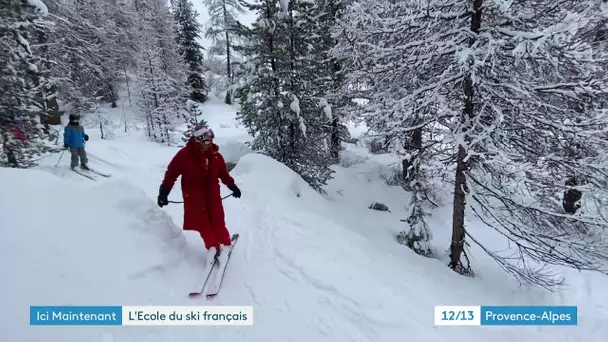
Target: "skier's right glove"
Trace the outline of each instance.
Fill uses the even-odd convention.
[[[66,151],[69,147],[69,145],[68,144],[64,144],[64,149],[66,149]]]
[[[232,184],[227,187],[233,192],[233,196],[236,198],[240,198],[241,196],[241,192],[237,185],[236,184]]]
[[[167,205],[169,204],[168,197],[169,192],[164,188],[163,189],[162,184],[159,190],[159,194],[157,200],[157,202],[158,206],[162,208],[162,207]]]

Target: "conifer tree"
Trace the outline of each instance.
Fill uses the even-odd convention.
[[[40,123],[40,117],[43,113],[40,96],[40,91],[46,82],[39,68],[40,63],[39,57],[33,54],[30,42],[34,39],[33,35],[36,31],[44,29],[39,26],[46,14],[47,8],[41,2],[17,0],[0,0],[0,165],[21,168],[32,166],[32,158],[48,150],[44,143],[48,136]]]
[[[125,82],[129,104],[132,106],[132,86],[129,77],[129,71],[136,67],[136,62],[135,57],[137,54],[137,47],[136,38],[138,35],[136,31],[137,25],[135,21],[139,18],[135,9],[135,4],[133,0],[113,0],[114,4],[109,11],[109,16],[116,25],[114,40],[113,45],[116,52],[116,58],[115,62],[117,71],[121,76]]]
[[[211,58],[218,56],[225,56],[226,77],[225,88],[226,88],[225,103],[232,104],[232,87],[234,80],[233,66],[234,60],[233,52],[235,43],[234,40],[234,30],[237,21],[235,17],[245,11],[238,0],[204,0],[208,10],[209,16],[209,20],[205,36],[212,39],[212,45],[210,49]]]
[[[110,7],[106,2],[87,0],[66,1],[60,0],[49,0],[50,9],[54,19],[54,29],[47,39],[52,40],[54,44],[44,44],[48,58],[53,60],[50,76],[62,102],[70,104],[71,112],[83,115],[97,108],[101,101],[110,102],[114,107],[117,99],[116,84],[120,70],[117,66],[119,60],[126,57],[122,54],[125,44],[117,44],[115,23],[111,20]]]
[[[343,122],[349,109],[355,106],[345,94],[339,91],[347,81],[341,64],[346,62],[342,56],[331,53],[339,41],[335,36],[337,29],[339,33],[339,22],[345,11],[348,0],[324,0],[318,2],[316,20],[317,27],[315,31],[319,34],[318,41],[313,47],[313,60],[317,62],[317,78],[318,96],[322,97],[321,104],[331,120],[329,145],[331,157],[336,164],[339,160],[339,154],[342,149],[342,141],[349,139],[350,135]]]
[[[207,100],[208,88],[204,79],[203,56],[202,52],[203,48],[197,41],[200,37],[200,26],[197,20],[198,13],[194,9],[190,0],[172,0],[172,5],[177,26],[177,42],[179,46],[178,51],[183,60],[188,64],[188,84],[191,89],[190,99],[201,103]]]
[[[453,172],[454,194],[449,266],[457,272],[473,274],[464,250],[468,238],[489,254],[508,272],[524,282],[552,288],[560,284],[560,280],[542,265],[549,264],[607,273],[608,246],[601,237],[608,225],[605,209],[608,167],[605,156],[608,152],[608,138],[605,133],[608,121],[602,114],[608,80],[604,72],[607,51],[595,48],[587,32],[607,18],[596,1],[558,2],[548,0],[504,2],[475,0],[470,3],[452,0],[430,2],[407,1],[377,4],[361,3],[353,6],[341,49],[349,57],[352,73],[351,84],[364,83],[362,95],[370,99],[365,111],[372,129],[392,137],[423,127],[427,151],[433,150],[432,166],[439,167],[438,161],[448,161],[443,170]],[[491,251],[464,227],[471,214],[506,238],[516,247],[510,255]],[[563,209],[562,192],[571,190],[582,191],[581,208],[574,215]]]
[[[191,91],[188,86],[186,73],[187,65],[178,52],[178,45],[175,38],[176,24],[167,4],[162,0],[152,0],[146,1],[136,0],[135,7],[138,14],[137,27],[138,51],[136,61],[138,88],[140,95],[139,106],[145,116],[147,127],[147,133],[151,140],[168,145],[173,145],[172,133],[176,124],[183,122],[183,112],[187,110],[187,101]]]
[[[258,1],[248,7],[260,15],[251,29],[240,26],[239,30],[247,42],[239,49],[251,65],[247,83],[237,92],[242,108],[238,114],[254,137],[252,148],[267,154],[288,166],[297,173],[316,190],[323,192],[323,187],[331,176],[328,142],[328,129],[330,120],[319,104],[319,99],[316,93],[316,62],[311,59],[313,47],[317,37],[315,18],[317,8],[312,3],[305,1],[291,1],[281,9],[277,1]]]
[[[187,112],[186,110],[183,114],[184,121],[187,123],[187,129],[183,132],[182,142],[187,143],[191,136],[194,128],[198,125],[202,125],[207,126],[208,124],[206,120],[202,116],[202,112],[198,103],[189,99],[188,104]]]

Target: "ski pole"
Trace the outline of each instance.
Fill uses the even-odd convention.
[[[170,203],[185,203],[182,201],[167,201]],[[231,196],[233,196],[233,194],[229,194],[229,195],[222,197],[222,201],[223,200]]]
[[[55,166],[56,167],[58,166],[60,162],[65,151],[66,150],[63,150],[60,155],[60,157],[58,161]]]

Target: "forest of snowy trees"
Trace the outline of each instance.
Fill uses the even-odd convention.
[[[49,126],[60,124],[62,115],[66,113],[84,116],[95,113],[100,124],[105,122],[100,107],[106,103],[115,109],[120,87],[126,87],[128,99],[123,99],[139,109],[145,118],[147,133],[151,140],[170,145],[170,132],[175,124],[189,120],[196,113],[192,101],[199,103],[206,101],[208,89],[204,79],[203,50],[197,40],[202,34],[192,3],[186,0],[168,2],[158,0],[0,0],[0,51],[2,86],[0,97],[2,122],[0,132],[2,137],[1,164],[19,167],[29,166],[33,157],[48,150],[48,145],[44,142],[57,134]],[[27,142],[14,138],[13,131],[18,130],[27,137]]]
[[[206,101],[211,91],[222,92],[224,103],[239,105],[238,117],[253,137],[251,147],[287,165],[321,193],[332,176],[332,166],[338,164],[343,143],[350,140],[345,124],[350,120],[364,122],[384,151],[401,159],[400,185],[412,193],[409,215],[397,240],[422,255],[435,257],[429,244],[432,234],[427,222],[444,189],[453,188],[452,240],[449,244],[449,267],[462,274],[474,275],[466,250],[471,242],[480,246],[506,271],[522,281],[553,289],[561,280],[542,267],[547,264],[608,273],[608,112],[606,105],[608,98],[608,0],[395,0],[0,0],[0,164],[27,168],[34,155],[46,153],[61,114],[92,114],[103,104],[116,105],[119,86],[136,95],[136,105],[144,115],[149,139],[171,145],[171,132],[177,123],[193,124],[205,116],[197,105]],[[516,254],[494,253],[466,229],[467,221],[475,216],[515,245]],[[192,2],[199,1],[208,8],[209,21],[201,24]],[[28,136],[27,145],[13,135],[16,125]],[[252,24],[243,24],[238,17],[244,13],[256,16]],[[211,46],[203,50],[199,38],[211,38]],[[218,77],[206,79],[207,72]]]

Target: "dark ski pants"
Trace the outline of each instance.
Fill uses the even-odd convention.
[[[80,165],[83,166],[87,166],[88,162],[86,152],[84,147],[72,147],[70,148],[71,156],[71,168],[75,168],[78,164],[79,159],[80,157]]]

